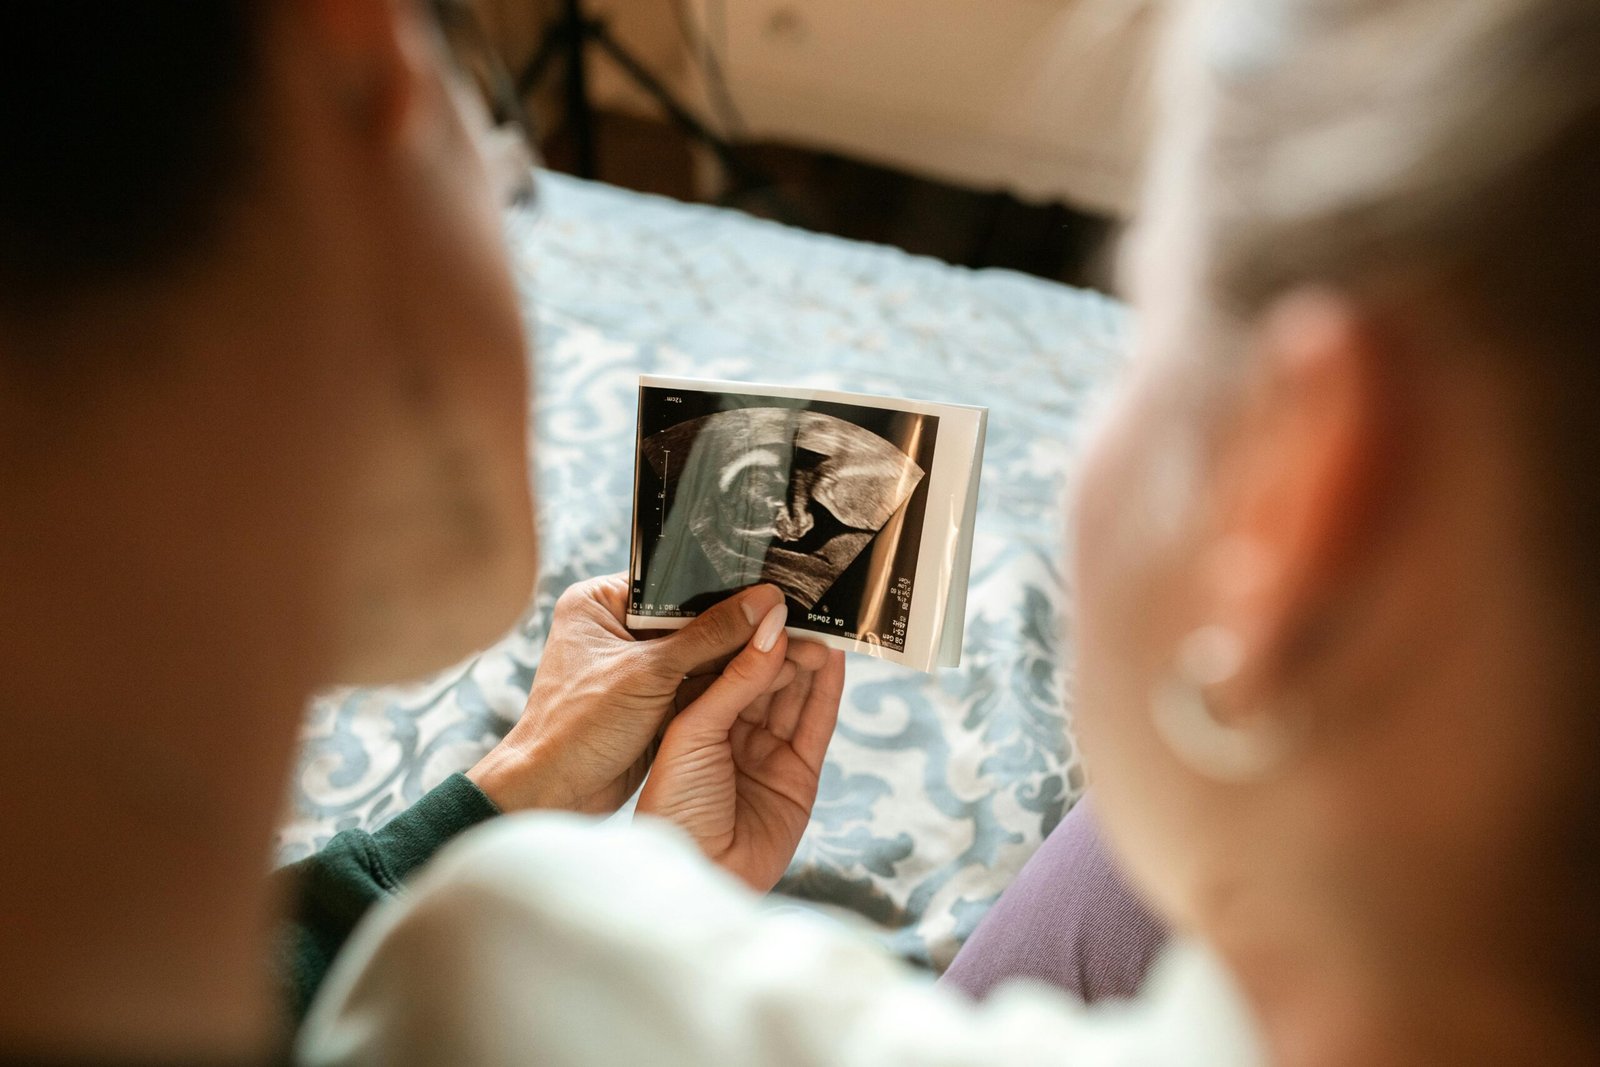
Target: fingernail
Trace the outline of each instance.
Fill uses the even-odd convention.
[[[770,652],[776,643],[777,639],[785,624],[787,615],[787,604],[780,603],[769,611],[761,622],[754,636],[753,643],[758,652],[765,653]]]
[[[741,608],[749,624],[753,626],[757,625],[762,616],[757,602],[759,598],[756,593],[764,586],[756,586],[744,594],[741,603]]]

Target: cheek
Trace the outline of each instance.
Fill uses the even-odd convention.
[[[1129,666],[1139,639],[1128,623],[1137,612],[1135,589],[1139,585],[1136,547],[1130,544],[1128,512],[1136,506],[1135,493],[1140,478],[1135,447],[1143,421],[1138,390],[1132,388],[1119,396],[1091,439],[1083,460],[1073,508],[1074,535],[1072,569],[1076,599],[1075,633],[1078,687],[1075,726],[1098,776],[1109,770],[1101,763],[1114,762],[1118,747],[1114,742],[1134,708],[1128,707]]]
[[[519,296],[511,272],[508,255],[495,218],[468,218],[464,223],[457,268],[441,283],[440,306],[451,310],[449,350],[454,356],[450,378],[465,395],[459,407],[467,424],[480,423],[482,442],[492,457],[509,464],[521,463],[527,445],[531,402],[530,361]]]
[[[439,404],[429,415],[460,452],[469,472],[452,475],[462,508],[453,517],[472,524],[480,536],[462,539],[463,551],[482,550],[484,580],[489,583],[521,583],[531,566],[533,550],[533,505],[530,493],[529,443],[531,434],[532,386],[519,302],[501,244],[484,233],[475,247],[464,248],[454,291],[440,297],[455,313],[449,336],[440,347],[449,363],[440,379]]]
[[[514,275],[499,196],[488,175],[481,145],[484,138],[455,127],[441,156],[430,161],[429,178],[418,190],[425,201],[415,213],[424,229],[416,274],[427,290],[411,296],[424,304],[423,312],[436,336],[432,348],[442,359],[438,379],[458,432],[479,449],[479,458],[507,479],[527,477],[510,469],[525,463],[530,405],[529,363],[520,296]],[[464,109],[465,116],[477,115],[471,104]]]
[[[1172,628],[1173,501],[1159,499],[1171,491],[1162,472],[1171,417],[1162,414],[1158,395],[1148,382],[1133,382],[1104,419],[1085,454],[1074,504],[1075,545],[1072,565],[1077,599],[1073,633],[1077,661],[1074,727],[1093,780],[1097,806],[1108,837],[1134,880],[1154,895],[1172,854],[1161,830],[1167,813],[1182,806],[1174,790],[1171,762],[1154,733],[1149,714],[1149,695],[1162,665],[1163,634]]]
[[[1194,415],[1172,401],[1174,367],[1147,359],[1105,414],[1085,451],[1073,506],[1074,542],[1072,565],[1076,593],[1081,692],[1078,716],[1088,732],[1109,734],[1143,719],[1143,700],[1181,615],[1185,547],[1192,539],[1198,473],[1194,465],[1197,453],[1185,428],[1194,426]]]
[[[455,198],[433,198],[417,203],[406,220],[415,228],[396,235],[386,297],[391,319],[379,350],[390,376],[373,386],[360,438],[364,460],[353,502],[354,528],[347,554],[349,622],[340,681],[390,681],[442,667],[500,637],[524,609],[534,583],[537,550],[528,458],[530,385],[519,303],[492,205],[482,205],[464,189]]]

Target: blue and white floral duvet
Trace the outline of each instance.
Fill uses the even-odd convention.
[[[521,712],[556,596],[571,582],[627,567],[637,375],[644,373],[772,382],[987,405],[991,409],[962,666],[930,676],[852,656],[849,683],[814,818],[781,892],[856,912],[881,928],[896,952],[938,970],[1081,791],[1084,778],[1062,706],[1070,669],[1062,500],[1083,410],[1121,362],[1127,325],[1121,305],[1101,297],[1003,271],[967,271],[892,250],[792,230],[721,209],[686,205],[544,174],[541,214],[512,224],[538,347],[534,412],[543,559],[537,600],[514,633],[472,660],[421,685],[327,693],[310,708],[279,858],[304,856],[342,828],[377,826],[446,775],[474,763]]]

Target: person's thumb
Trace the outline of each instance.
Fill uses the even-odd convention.
[[[682,676],[696,673],[732,655],[749,642],[760,624],[776,607],[784,603],[783,593],[775,585],[763,584],[747,589],[718,603],[692,620],[684,627],[665,636],[645,643],[655,661],[667,672]]]
[[[787,638],[783,628],[787,617],[787,606],[780,600],[760,621],[746,648],[732,659],[702,695],[685,708],[674,721],[672,730],[691,732],[695,737],[705,733],[720,736],[726,733],[744,710],[768,692],[785,663]]]

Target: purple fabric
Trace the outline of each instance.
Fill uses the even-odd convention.
[[[981,922],[954,959],[941,981],[980,999],[1008,979],[1031,978],[1061,987],[1087,1001],[1130,996],[1136,992],[1153,958],[1167,937],[1163,924],[1131,892],[1102,843],[1087,796],[1068,813]]]

